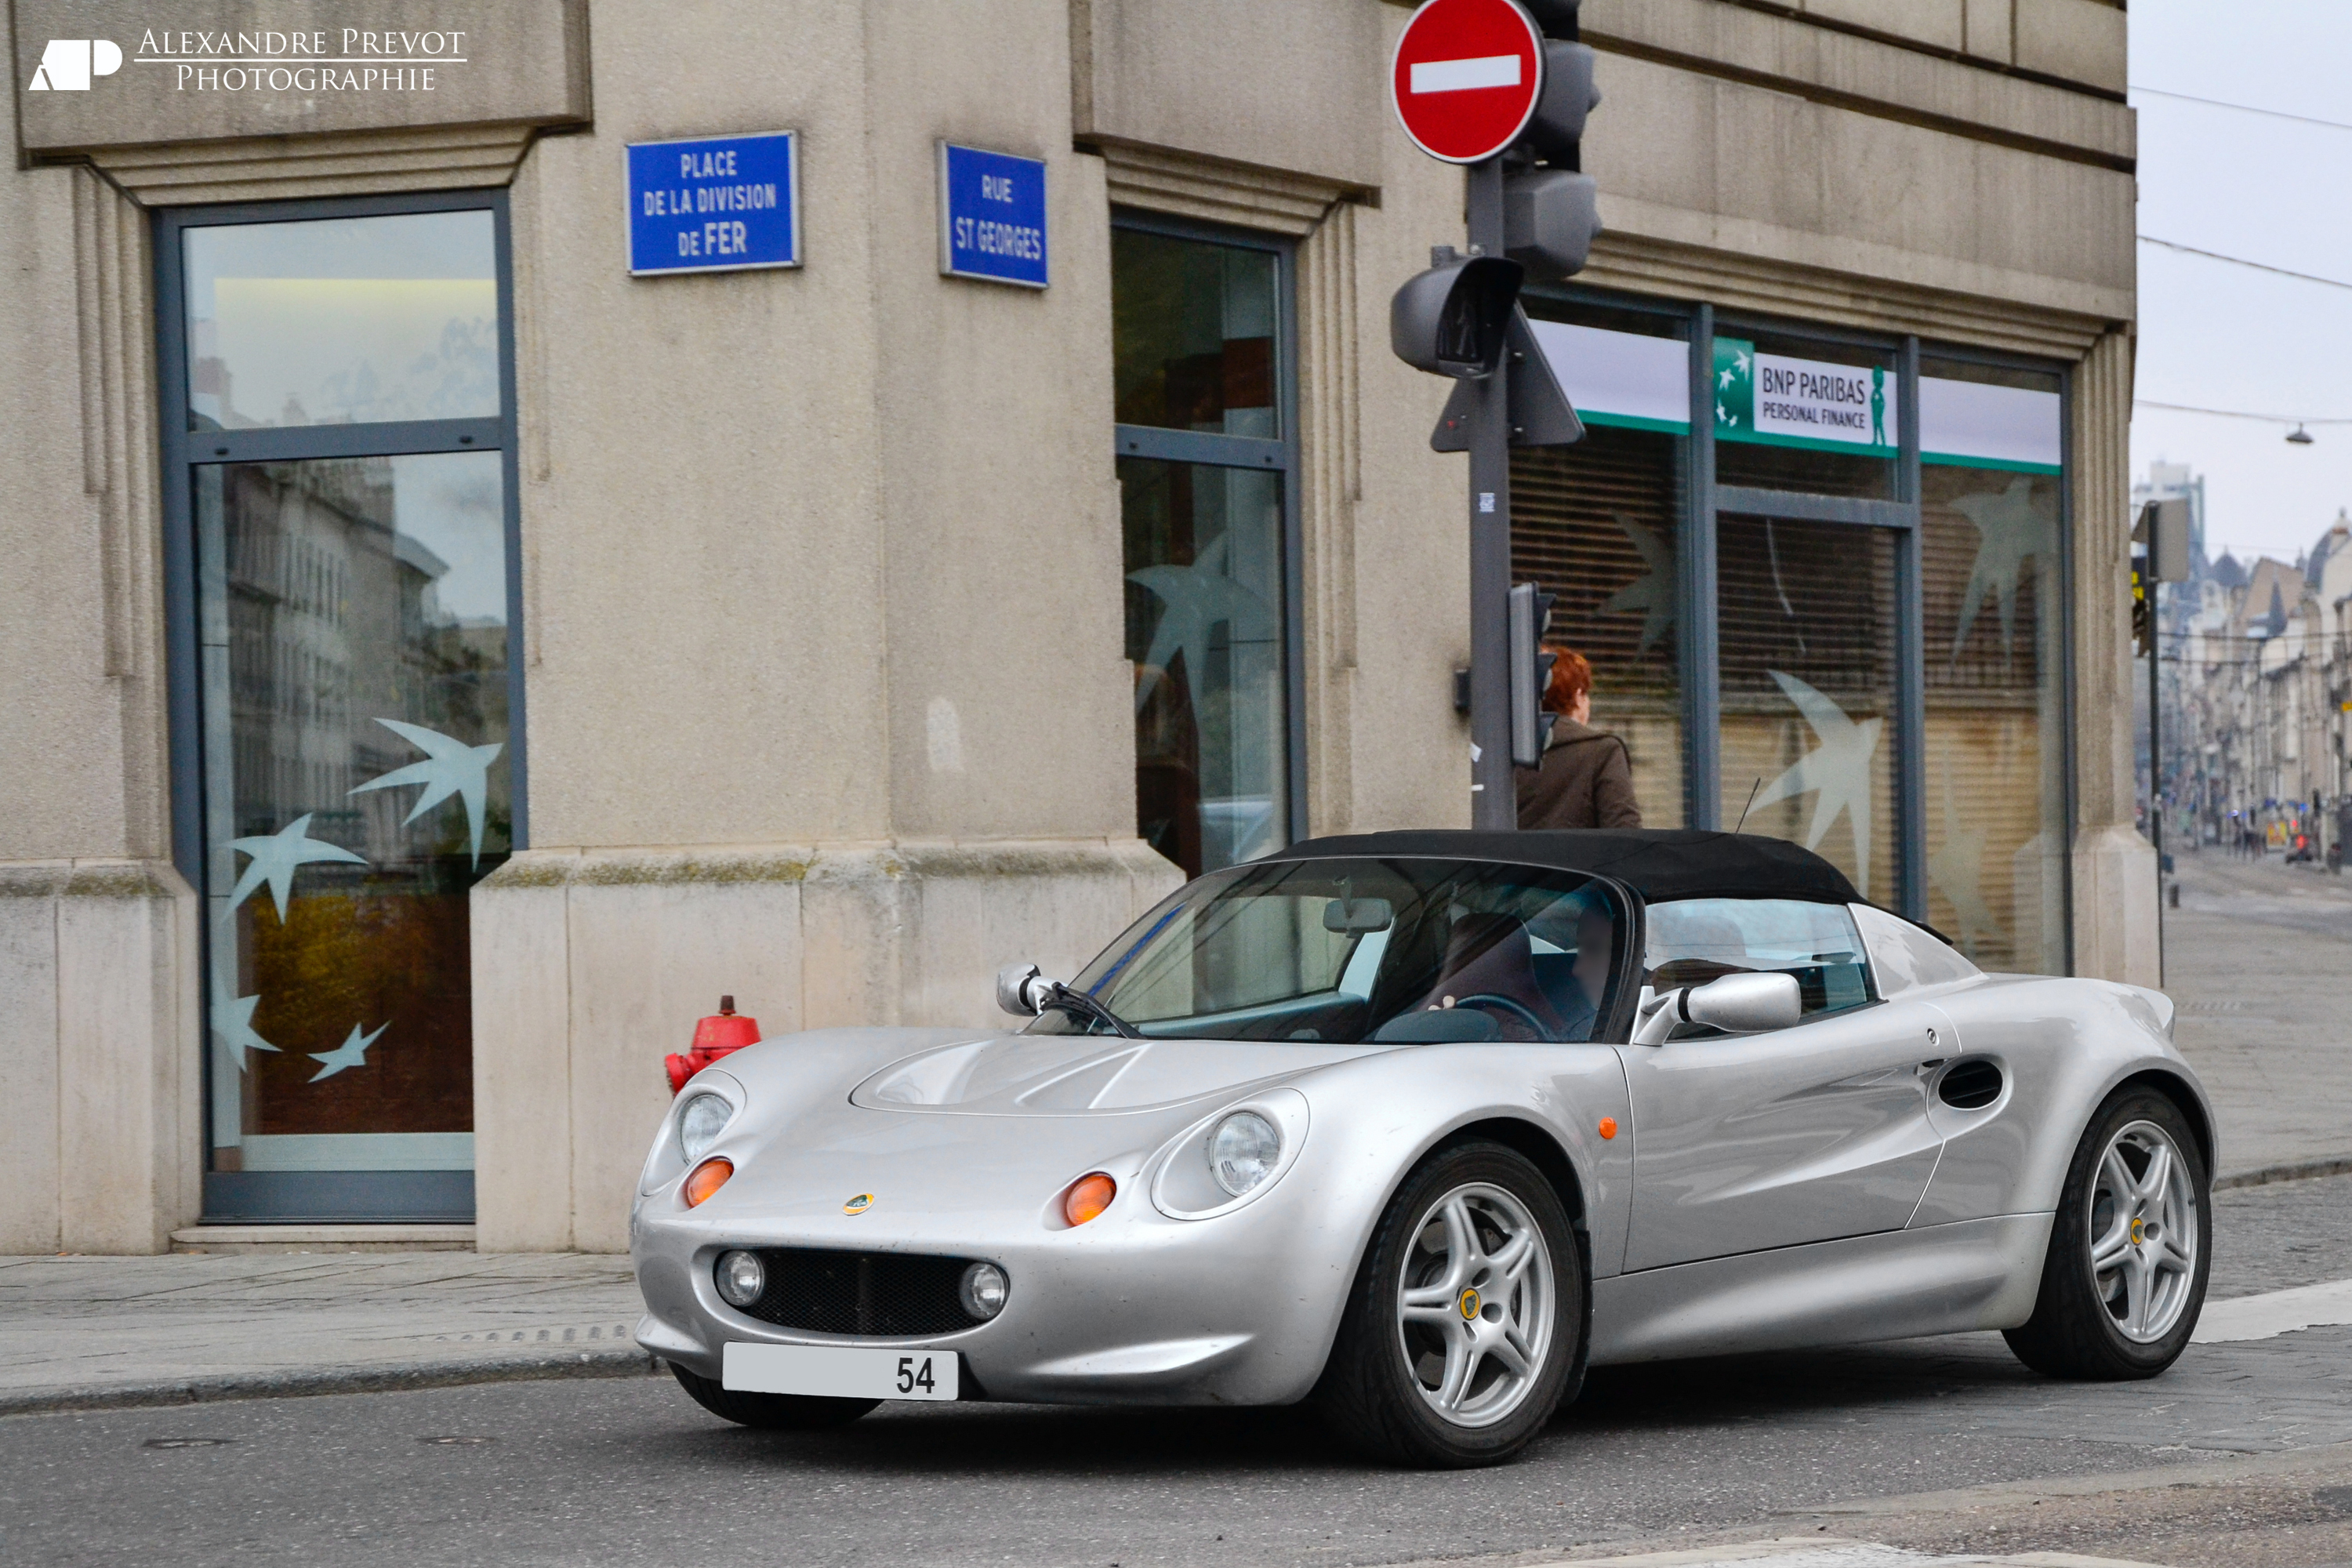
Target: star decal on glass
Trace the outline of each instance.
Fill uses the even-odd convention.
[[[1816,849],[1842,811],[1847,816],[1854,853],[1853,879],[1856,889],[1867,899],[1873,805],[1872,761],[1885,721],[1882,717],[1854,721],[1837,704],[1803,680],[1777,670],[1767,671],[1810,726],[1820,743],[1756,794],[1749,811],[1811,793],[1816,797],[1804,845]]]
[[[2032,476],[2013,479],[2003,492],[1986,492],[1956,498],[1949,504],[1973,524],[1980,535],[1979,545],[1963,596],[1961,613],[1952,647],[1951,660],[1956,663],[1988,592],[1996,597],[2003,658],[2011,652],[2019,574],[2025,560],[2039,553],[2051,523],[2032,500]]]
[[[1981,873],[1988,835],[1984,828],[1963,826],[1954,792],[1947,788],[1943,804],[1944,825],[1941,847],[1929,855],[1927,864],[1930,879],[1945,895],[1954,908],[1961,948],[1973,957],[1982,938],[1999,935],[1998,926],[1981,891]]]
[[[1676,610],[1676,550],[1671,538],[1619,512],[1613,519],[1640,553],[1647,571],[1644,575],[1620,588],[1599,606],[1602,614],[1643,613],[1644,618],[1637,651],[1645,654],[1675,621]]]
[[[503,751],[503,742],[475,746],[429,729],[380,717],[374,721],[427,753],[425,760],[405,765],[353,787],[350,795],[415,784],[426,786],[404,819],[404,826],[455,795],[461,800],[467,817],[472,864],[478,868],[487,809],[487,770]]]
[[[313,814],[306,813],[277,834],[231,839],[229,847],[251,858],[229,894],[228,908],[233,910],[265,881],[270,889],[281,925],[284,921],[294,873],[301,865],[327,861],[368,864],[364,858],[335,845],[310,838],[307,831]]]
[[[1263,597],[1227,574],[1229,531],[1198,551],[1191,566],[1160,565],[1130,572],[1127,577],[1158,596],[1164,607],[1143,660],[1147,671],[1136,689],[1135,706],[1139,713],[1175,658],[1181,653],[1197,697],[1207,662],[1213,630],[1218,623],[1227,623],[1233,642],[1269,641],[1276,634],[1276,616]]]
[[[219,1045],[223,1059],[241,1073],[245,1070],[245,1055],[247,1049],[276,1053],[281,1048],[258,1037],[250,1021],[260,999],[258,995],[239,997],[234,994],[234,987],[215,982],[214,989],[209,1026]]]
[[[365,1054],[369,1047],[389,1026],[388,1023],[372,1033],[362,1036],[360,1026],[355,1024],[343,1043],[330,1053],[310,1053],[311,1058],[321,1064],[321,1068],[310,1081],[313,1083],[336,1074],[348,1068],[366,1066]]]

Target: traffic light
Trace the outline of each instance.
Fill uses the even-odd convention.
[[[1577,0],[1521,0],[1545,36],[1543,89],[1531,119],[1507,159],[1504,195],[1505,254],[1523,263],[1536,281],[1559,281],[1583,269],[1593,240],[1601,231],[1594,180],[1580,172],[1580,142],[1590,112],[1601,100],[1594,80],[1594,51],[1577,41]]]
[[[1501,365],[1524,270],[1520,263],[1499,257],[1464,257],[1448,246],[1433,249],[1432,267],[1402,285],[1391,300],[1391,347],[1398,357],[1420,370],[1456,377],[1486,377]]]
[[[1543,592],[1536,584],[1513,585],[1508,595],[1508,660],[1510,703],[1510,749],[1514,764],[1531,767],[1538,763],[1549,742],[1555,715],[1543,711],[1542,700],[1557,657],[1541,647],[1556,595]]]

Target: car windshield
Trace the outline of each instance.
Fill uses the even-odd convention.
[[[1609,1007],[1624,918],[1609,886],[1573,872],[1458,860],[1333,858],[1253,863],[1192,881],[1140,921],[1072,982],[1147,1037],[1310,1042],[1581,1041]],[[1044,1013],[1027,1032],[1044,1034],[1105,1033],[1108,1025],[1058,1007]]]

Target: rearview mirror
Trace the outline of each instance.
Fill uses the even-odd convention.
[[[1685,1019],[1735,1033],[1764,1032],[1795,1026],[1802,1016],[1799,983],[1792,973],[1775,972],[1725,975],[1685,992],[1681,1005]]]
[[[1387,930],[1393,922],[1393,908],[1389,900],[1377,898],[1349,899],[1341,898],[1328,901],[1322,915],[1326,931],[1340,934],[1364,933]]]

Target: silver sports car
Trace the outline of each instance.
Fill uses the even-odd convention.
[[[1016,1033],[916,1028],[822,1029],[751,1046],[693,1078],[657,1134],[633,1206],[633,1253],[647,1310],[637,1337],[709,1411],[749,1426],[811,1428],[855,1419],[883,1399],[1265,1405],[1312,1400],[1343,1438],[1385,1458],[1441,1467],[1496,1462],[1528,1442],[1593,1365],[1997,1328],[2028,1365],[2055,1376],[2150,1377],[2179,1355],[2197,1321],[2209,1271],[2213,1116],[2159,993],[2101,981],[1984,973],[1932,932],[1864,902],[1828,862],[1777,839],[1697,831],[1530,833],[1407,832],[1314,840],[1184,886],[1066,984],[1020,965],[999,978],[1000,1003],[1031,1020]]]

